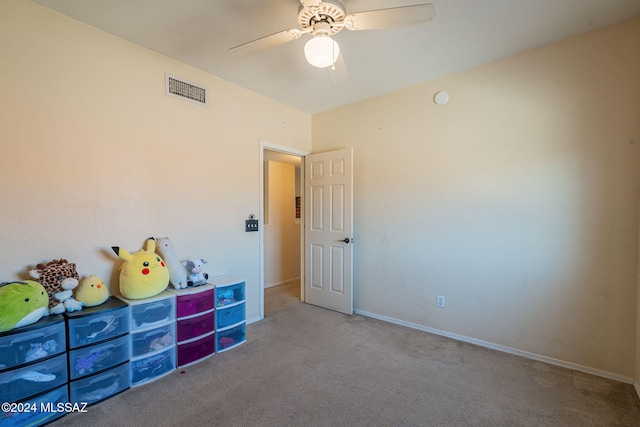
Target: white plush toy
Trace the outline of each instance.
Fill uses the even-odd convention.
[[[203,259],[192,259],[183,262],[182,265],[185,266],[188,272],[188,278],[187,282],[188,286],[198,286],[206,284],[208,278],[208,274],[202,271],[204,266],[207,262]]]
[[[187,272],[176,256],[173,242],[167,237],[156,238],[157,243],[156,250],[164,260],[167,265],[170,275],[170,282],[175,289],[187,288]]]

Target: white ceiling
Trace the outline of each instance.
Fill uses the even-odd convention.
[[[310,114],[316,113],[382,94],[498,59],[532,48],[635,17],[640,15],[640,0],[432,0],[436,14],[432,22],[423,27],[352,32],[345,29],[336,35],[350,77],[343,83],[335,84],[326,69],[313,68],[304,59],[303,48],[308,36],[244,58],[233,57],[227,52],[229,48],[280,31],[296,27],[299,0],[34,0],[38,3],[137,44],[141,45]],[[344,0],[347,13],[409,5],[429,1],[417,0]]]

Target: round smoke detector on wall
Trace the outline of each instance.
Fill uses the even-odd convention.
[[[440,91],[435,94],[434,98],[434,102],[438,105],[442,105],[446,104],[449,100],[449,96],[448,92]]]

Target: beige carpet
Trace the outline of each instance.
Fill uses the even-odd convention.
[[[292,284],[266,290],[265,320],[248,326],[248,342],[241,346],[169,375],[152,383],[128,390],[112,398],[88,408],[88,413],[67,415],[51,425],[58,426],[436,426],[640,426],[640,410],[633,386],[514,356],[360,316],[347,316],[299,302],[297,284]]]

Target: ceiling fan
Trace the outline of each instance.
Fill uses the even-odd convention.
[[[325,68],[330,66],[335,70],[335,64],[340,56],[340,49],[338,44],[332,37],[344,28],[354,31],[416,26],[430,22],[435,14],[433,4],[429,3],[360,12],[349,14],[345,14],[345,8],[339,0],[322,1],[318,0],[300,0],[301,4],[298,13],[298,22],[300,29],[289,29],[248,42],[229,49],[230,54],[240,57],[244,57],[281,44],[298,39],[304,34],[309,34],[313,37],[305,44],[304,52],[307,60],[311,65],[320,68]]]

